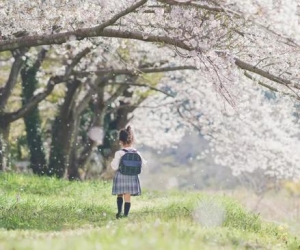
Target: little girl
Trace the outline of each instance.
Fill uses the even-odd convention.
[[[128,125],[126,129],[122,129],[119,133],[119,138],[120,144],[122,148],[121,150],[116,152],[114,158],[111,163],[112,169],[117,171],[115,175],[113,181],[112,194],[117,196],[117,205],[118,211],[115,218],[119,219],[121,217],[123,202],[123,197],[125,201],[124,208],[124,216],[127,217],[129,213],[130,207],[131,206],[130,199],[131,195],[133,196],[137,196],[141,195],[141,189],[138,175],[125,175],[121,174],[118,170],[121,157],[126,153],[122,150],[123,149],[129,150],[136,150],[132,146],[134,139],[132,129]],[[146,164],[146,160],[141,157],[142,161],[142,168]]]

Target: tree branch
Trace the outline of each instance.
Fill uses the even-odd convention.
[[[260,85],[274,92],[281,93],[281,94],[289,96],[298,100],[300,100],[300,96],[296,94],[297,95],[292,95],[292,94],[280,91],[276,88],[265,83],[261,81],[258,81],[252,77],[249,73],[245,71],[244,74],[246,77],[256,82]]]
[[[105,74],[114,74],[119,75],[123,74],[132,76],[140,74],[153,73],[165,72],[181,70],[197,70],[197,68],[193,66],[178,66],[176,67],[172,67],[152,68],[137,68],[132,70],[124,69],[123,69],[103,68],[96,71],[86,71],[88,72],[73,71],[73,74],[80,77],[84,77],[89,75],[92,74],[98,74],[96,75]]]
[[[200,133],[202,132],[202,131],[201,127],[198,126],[193,122],[189,119],[184,116],[180,110],[180,105],[177,106],[177,111],[180,117],[184,120],[185,120],[190,124]]]
[[[100,91],[101,93],[101,89],[99,91],[99,87],[103,89],[105,87],[105,83],[109,81],[112,77],[113,76],[104,76],[98,75],[97,79],[95,80],[94,84],[90,83],[90,79],[88,79],[86,83],[90,88],[82,99],[76,107],[76,115],[79,116],[84,110],[92,98],[92,95]]]
[[[59,83],[63,82],[64,78],[61,76],[57,76],[55,77],[51,77],[48,82],[46,89],[43,92],[36,95],[31,98],[26,105],[25,105],[17,111],[9,113],[4,113],[2,117],[0,118],[5,119],[6,123],[10,123],[24,116],[34,108],[35,108],[37,104],[46,98],[52,91],[55,85]]]
[[[99,26],[92,28],[88,28],[76,30],[71,32],[67,32],[58,34],[35,36],[29,36],[0,42],[0,51],[8,50],[16,48],[25,47],[37,46],[41,45],[54,44],[60,44],[66,42],[70,36],[76,36],[76,39],[80,39],[86,37],[93,37],[97,36],[121,38],[139,40],[149,42],[153,42],[164,43],[170,45],[189,51],[196,50],[199,52],[206,51],[203,48],[191,47],[185,44],[183,41],[166,36],[158,36],[146,34],[136,31],[124,31],[106,28],[100,32],[94,30]],[[279,77],[277,77],[265,71],[255,67],[242,61],[235,57],[235,64],[240,68],[245,70],[250,71],[270,80],[286,86],[293,87],[300,90],[299,84],[295,84],[289,81]]]
[[[105,101],[106,109],[108,109],[106,108],[112,104],[110,103],[112,103],[124,92],[127,87],[128,89],[128,86],[122,85],[113,93],[113,94],[109,99]]]
[[[65,76],[70,76],[70,75],[72,72],[74,68],[84,56],[85,56],[92,50],[89,48],[85,48],[84,50],[80,52],[75,56],[70,64],[66,67]]]
[[[76,117],[79,117],[83,111],[84,111],[88,104],[92,99],[92,94],[94,93],[94,89],[92,88],[88,90],[88,91],[78,104],[75,109],[76,115]]]
[[[225,10],[221,7],[217,7],[206,5],[194,3],[192,1],[182,2],[178,2],[174,0],[158,0],[158,2],[164,3],[164,4],[180,6],[189,7],[193,7],[203,9],[208,11],[217,12],[225,12]]]
[[[299,89],[300,91],[300,85],[296,83],[293,83],[290,81],[274,75],[258,68],[243,61],[237,58],[235,58],[235,63],[238,67],[247,71],[249,71],[259,75],[272,81],[288,87],[291,88]]]
[[[180,2],[173,0],[157,0],[157,1],[165,4],[172,5],[187,7],[192,7],[198,9],[203,9],[212,12],[219,13],[223,13],[227,15],[229,14],[233,16],[238,18],[245,19],[245,18],[242,13],[232,10],[229,9],[223,6],[222,5],[222,4],[217,1],[210,1],[216,6],[212,6],[201,4],[195,3],[194,1],[190,1]],[[255,17],[250,19],[253,23],[264,29],[277,37],[285,40],[288,45],[290,45],[295,46],[299,48],[300,46],[296,41],[290,38],[278,33],[274,30],[271,29],[270,26],[266,26],[258,22],[255,18]]]
[[[165,106],[170,105],[174,106],[178,104],[178,103],[182,103],[182,101],[174,100],[174,101],[167,103],[160,104],[153,106],[146,105],[134,104],[124,104],[121,106],[116,107],[114,108],[110,108],[108,112],[107,110],[107,114],[110,113],[114,112],[125,107],[126,108],[140,108],[151,109],[155,109],[163,107],[167,107]]]
[[[83,38],[96,37],[108,37],[123,38],[132,39],[150,42],[158,42],[176,46],[184,49],[189,51],[193,49],[188,46],[181,41],[170,37],[164,36],[160,36],[150,35],[135,31],[123,31],[112,29],[105,28],[105,29],[101,31],[97,31],[97,26],[93,28],[88,28],[80,29],[73,31],[65,32],[56,34],[44,35],[37,35],[27,36],[19,38],[8,40],[0,41],[0,52],[14,49],[18,48],[29,47],[34,47],[42,45],[62,44],[70,40],[70,38],[74,38],[77,40],[82,40]]]
[[[18,110],[14,112],[9,113],[5,113],[0,117],[6,119],[6,122],[12,122],[24,116],[28,113],[33,109],[51,93],[55,86],[55,85],[60,83],[65,82],[69,79],[71,73],[74,67],[79,63],[80,59],[90,52],[90,48],[85,48],[85,49],[77,54],[73,59],[69,66],[68,65],[66,70],[65,75],[51,77],[48,81],[47,87],[44,90],[44,91],[34,96],[24,105]]]
[[[105,85],[105,81],[106,77],[103,78],[99,77],[98,78],[99,83],[96,103],[94,105],[94,115],[91,127],[98,127],[98,126],[102,127],[104,122],[105,110],[107,107],[105,102],[104,101]],[[78,166],[81,167],[85,166],[85,165],[89,158],[91,154],[92,150],[96,145],[96,142],[94,141],[90,138],[88,138],[88,140],[83,149],[78,160]]]
[[[149,36],[143,39],[144,34],[143,34],[139,32],[127,32],[109,29],[105,29],[102,33],[103,36],[124,38],[131,39],[141,40],[151,42],[162,42],[168,44],[170,44],[188,51],[196,50],[200,52],[205,50],[199,48],[194,48],[187,45],[183,42],[175,39],[172,39],[166,36]],[[235,64],[240,68],[245,70],[250,71],[270,80],[289,87],[293,87],[297,89],[300,89],[300,85],[289,81],[271,74],[261,69],[252,66],[252,65],[248,64],[237,58],[235,58]]]
[[[200,48],[194,48],[187,45],[182,41],[175,38],[170,37],[166,36],[159,36],[147,34],[141,32],[135,31],[124,31],[113,29],[106,28],[101,32],[100,36],[106,37],[110,37],[121,38],[139,40],[149,42],[163,43],[184,49],[184,50],[191,51],[196,49],[199,51],[204,51],[204,49]],[[0,49],[1,47],[1,42],[0,44]]]
[[[111,83],[106,83],[106,85],[114,85],[118,84],[122,85],[131,86],[146,87],[150,89],[164,94],[170,97],[174,97],[174,96],[164,91],[154,87],[150,86],[146,84],[142,84],[133,82],[123,82],[119,83],[113,82]]]
[[[24,54],[23,50],[22,52],[20,51],[13,57],[15,57],[15,61],[13,63],[11,67],[11,71],[10,72],[9,77],[4,88],[0,91],[0,110],[2,110],[3,111],[11,93],[17,81],[19,73],[23,65],[23,61],[22,57]]]
[[[200,133],[202,134],[202,128],[201,124],[198,125],[193,121],[189,118],[185,117],[183,113],[180,111],[180,107],[182,107],[186,110],[183,106],[178,105],[177,107],[177,111],[180,117],[194,127],[194,129],[195,129]],[[214,136],[210,134],[205,134],[208,136],[212,138],[214,138]]]
[[[66,42],[70,40],[70,39],[74,40],[81,40],[85,38],[92,37],[101,36],[102,31],[107,27],[113,24],[120,18],[132,12],[147,2],[147,0],[142,0],[122,11],[114,16],[109,20],[97,26],[90,28],[77,29],[77,30],[65,32],[54,34],[32,35],[28,36],[24,36],[19,38],[0,41],[0,51],[5,51],[25,47],[34,47],[42,45],[61,44]]]
[[[41,66],[41,65],[45,58],[47,51],[47,49],[42,48],[40,52],[38,54],[37,60],[35,62],[33,66],[33,68],[34,68],[38,70]]]
[[[119,19],[124,16],[134,11],[138,8],[145,4],[148,1],[146,0],[142,0],[134,4],[128,8],[123,11],[122,11],[114,16],[109,20],[105,22],[97,27],[97,30],[101,32],[103,29],[107,27],[112,25],[113,24]]]

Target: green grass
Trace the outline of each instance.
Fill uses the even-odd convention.
[[[145,250],[160,249],[253,249],[300,249],[300,240],[289,233],[287,229],[265,222],[258,215],[247,212],[235,201],[224,196],[215,196],[194,192],[161,192],[145,191],[141,197],[133,197],[130,218],[115,220],[115,197],[111,195],[111,183],[99,181],[87,182],[71,182],[49,178],[11,174],[0,174],[0,249],[119,249],[141,249]]]

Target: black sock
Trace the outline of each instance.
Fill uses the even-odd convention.
[[[118,214],[121,214],[122,210],[123,201],[123,197],[117,197],[117,204],[118,210]]]
[[[130,202],[125,202],[124,209],[124,215],[127,216],[128,216],[131,204]]]

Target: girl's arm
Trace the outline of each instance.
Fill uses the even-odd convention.
[[[118,170],[121,157],[121,155],[119,151],[116,151],[113,159],[111,163],[111,168],[114,170]]]
[[[147,166],[147,161],[142,157],[140,153],[138,154],[140,155],[142,162],[142,167],[141,172],[143,172],[146,166],[147,169],[146,164]]]
[[[142,160],[142,167],[146,167],[144,166],[147,165],[147,161],[142,157],[141,156]]]
[[[138,152],[138,153],[140,156],[142,160],[142,167],[146,167],[144,166],[147,165],[147,161],[143,158],[141,154]]]

